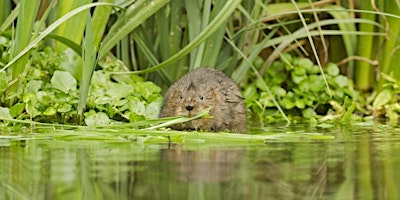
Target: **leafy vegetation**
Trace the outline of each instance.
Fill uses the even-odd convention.
[[[357,99],[358,95],[354,89],[351,81],[345,76],[341,75],[338,67],[335,63],[330,63],[326,66],[324,71],[332,96],[329,96],[322,74],[318,67],[310,59],[297,57],[293,57],[288,54],[283,54],[281,61],[276,61],[267,69],[263,80],[258,80],[254,82],[250,82],[243,95],[247,96],[246,103],[255,113],[259,113],[263,116],[266,111],[270,110],[275,111],[275,105],[271,98],[275,98],[281,107],[285,110],[295,115],[300,115],[306,118],[313,118],[318,117],[318,114],[325,115],[335,111],[332,106],[340,105],[338,106],[348,107]],[[267,82],[273,96],[268,94],[267,88],[261,82],[263,81]],[[274,117],[271,113],[269,116]]]
[[[77,81],[70,73],[62,69],[62,66],[70,64],[70,55],[62,53],[55,53],[51,48],[47,47],[32,53],[31,60],[31,68],[28,69],[27,75],[20,79],[23,86],[12,96],[7,99],[7,81],[5,73],[1,73],[1,86],[3,89],[2,108],[1,117],[5,118],[22,119],[29,119],[40,122],[74,124],[78,123],[78,116],[77,109],[79,98],[79,92]],[[148,119],[152,119],[157,117],[160,109],[162,98],[160,94],[161,89],[153,83],[145,80],[141,77],[137,75],[112,75],[112,72],[120,72],[125,70],[123,63],[110,61],[102,64],[103,68],[94,72],[90,87],[90,91],[88,101],[84,115],[86,125],[108,125],[113,121],[120,121],[131,122]]]

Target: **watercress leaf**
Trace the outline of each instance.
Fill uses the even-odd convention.
[[[316,92],[322,91],[326,86],[322,77],[323,76],[311,75],[309,78],[310,87],[311,91]]]
[[[32,80],[28,82],[25,87],[25,93],[37,93],[40,89],[42,85],[42,81],[38,80]]]
[[[310,68],[309,68],[307,72],[310,74],[317,74],[321,72],[319,67],[316,65],[314,65]]]
[[[158,86],[151,82],[140,82],[136,84],[135,90],[139,92],[145,99],[146,99],[150,98],[148,97],[155,93],[159,94],[161,90]]]
[[[288,98],[283,98],[281,102],[283,108],[288,109],[292,109],[295,105],[295,104],[292,99]]]
[[[306,58],[300,58],[297,63],[297,65],[302,67],[304,69],[311,69],[314,65],[314,64],[310,59]]]
[[[300,109],[304,109],[305,107],[305,103],[304,99],[299,98],[299,100],[298,98],[295,102],[296,107]]]
[[[12,117],[16,117],[21,114],[24,110],[25,108],[25,104],[23,103],[18,103],[14,104],[14,105],[10,107],[10,114]]]
[[[303,110],[302,109],[302,114],[304,118],[310,119],[316,117],[317,115],[315,111],[311,108],[307,108]]]
[[[69,72],[63,71],[55,71],[52,78],[51,79],[51,83],[53,87],[62,91],[65,93],[67,93],[71,90],[76,90],[77,85],[77,81],[76,80]]]
[[[52,102],[51,101],[54,99],[54,94],[52,92],[46,91],[38,91],[36,94],[36,96],[39,102],[44,104],[48,104]]]
[[[307,92],[309,91],[312,83],[310,83],[309,79],[304,79],[304,80],[300,82],[299,86],[298,86],[301,92],[302,93]],[[300,94],[300,93],[296,93],[299,94]]]
[[[246,101],[248,99],[254,99],[258,98],[258,95],[256,87],[252,84],[248,86],[243,93],[243,97],[244,96],[246,97]]]
[[[292,72],[291,74],[293,82],[297,84],[298,84],[302,81],[307,78],[307,75],[298,75]]]
[[[337,65],[333,63],[328,63],[327,67],[326,68],[328,74],[332,76],[336,76],[338,75],[340,71]]]
[[[383,106],[389,103],[390,100],[392,95],[391,94],[391,90],[387,89],[385,89],[381,91],[376,97],[372,105],[375,109],[381,108]]]
[[[12,116],[10,114],[10,109],[6,107],[0,107],[0,117],[12,119]]]
[[[95,71],[93,74],[93,75],[92,79],[91,84],[97,86],[104,87],[110,82],[110,78],[109,75],[108,75],[102,71]]]
[[[66,103],[64,104],[56,110],[61,113],[65,113],[70,111],[72,107],[70,104]]]
[[[158,118],[160,112],[161,106],[162,103],[160,102],[153,102],[149,104],[146,107],[146,109],[144,115],[146,119],[154,119]]]
[[[295,67],[295,68],[292,73],[293,74],[294,73],[296,75],[301,76],[306,75],[306,69],[302,67]]]
[[[111,120],[109,118],[106,113],[100,112],[90,112],[85,115],[86,116],[84,120],[86,124],[86,125],[90,126],[103,125],[109,125]]]
[[[35,108],[34,103],[33,105],[32,101],[29,102],[25,104],[25,109],[28,115],[33,118],[41,114],[41,112]]]
[[[134,101],[130,101],[128,105],[130,111],[137,114],[142,115],[144,115],[145,111],[145,107],[144,103],[140,101],[136,102]]]
[[[256,79],[255,83],[256,87],[262,90],[263,91],[267,91],[267,88],[265,87],[265,83],[263,83],[263,80],[257,79]]]
[[[273,92],[276,96],[280,96],[281,97],[285,96],[287,92],[286,91],[286,90],[281,87],[277,86],[273,86],[275,87],[272,87],[272,94]]]
[[[26,102],[36,101],[37,99],[35,94],[33,93],[25,93],[23,96],[23,102],[28,103]]]
[[[114,84],[110,84],[108,88],[107,89],[106,94],[111,97],[111,98],[115,100],[119,100],[120,99],[128,96],[132,93],[134,89],[132,85],[123,84],[115,83]]]
[[[335,81],[338,85],[340,88],[345,88],[343,87],[348,86],[348,82],[349,82],[347,77],[342,75],[338,75],[340,76],[335,77]]]
[[[129,120],[130,122],[134,122],[138,121],[145,120],[145,117],[142,115],[137,114],[133,112],[129,112]]]
[[[57,113],[57,110],[53,107],[47,107],[45,111],[44,110],[43,114],[49,116],[53,115]]]

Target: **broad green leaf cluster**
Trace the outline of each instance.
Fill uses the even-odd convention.
[[[298,57],[293,57],[288,54],[283,54],[280,61],[275,62],[267,69],[263,80],[257,79],[254,83],[250,83],[246,88],[244,92],[247,106],[253,111],[261,114],[268,110],[276,110],[272,98],[275,98],[279,105],[288,113],[294,115],[300,115],[306,118],[313,118],[319,115],[326,115],[333,105],[343,105],[350,106],[352,102],[358,96],[353,87],[352,81],[345,76],[340,74],[340,70],[336,64],[330,63],[324,68],[325,77],[331,91],[332,96],[330,96],[325,83],[324,78],[318,66],[313,63],[310,59]],[[272,96],[268,94],[267,89],[262,81],[266,83],[270,89]]]
[[[16,93],[9,95],[5,95],[10,87],[8,74],[4,73],[0,73],[0,90],[2,97],[1,101],[0,114],[1,117],[23,120],[28,119],[40,122],[70,124],[75,124],[79,121],[77,113],[77,109],[79,98],[78,80],[69,72],[64,70],[62,66],[67,64],[71,64],[72,57],[65,53],[56,53],[49,47],[39,49],[31,54],[31,66],[27,71],[25,76],[20,77],[21,84]],[[117,121],[122,122],[134,122],[139,120],[152,119],[157,118],[161,104],[162,98],[160,94],[161,89],[151,82],[146,81],[141,77],[137,75],[113,75],[112,72],[120,72],[124,70],[123,62],[115,61],[108,61],[101,64],[102,68],[94,72],[88,98],[88,103],[84,112],[84,121],[86,125],[108,125],[113,122]],[[7,60],[8,56],[3,56],[0,62],[4,64]],[[0,40],[7,40],[4,37]]]

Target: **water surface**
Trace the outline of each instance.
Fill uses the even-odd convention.
[[[211,142],[193,136],[181,143],[167,142],[161,138],[160,142],[147,142],[141,137],[120,136],[117,130],[108,133],[116,136],[110,139],[92,137],[92,135],[107,133],[78,132],[84,137],[69,135],[71,131],[56,130],[47,136],[41,131],[20,135],[16,133],[7,136],[3,135],[0,140],[0,199],[175,199],[333,199],[399,199],[400,176],[398,171],[400,150],[399,128],[371,123],[323,128],[311,127],[307,124],[294,124],[287,126],[280,124],[271,124],[263,128],[252,128],[251,133],[254,137],[263,135],[274,136],[261,142],[236,142],[216,140]]]

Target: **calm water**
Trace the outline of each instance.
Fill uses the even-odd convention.
[[[0,199],[169,199],[173,200],[180,199],[321,199],[400,199],[400,140],[398,128],[378,125],[361,126],[356,124],[351,126],[324,128],[311,128],[307,125],[291,125],[287,127],[280,125],[270,125],[266,128],[252,130],[253,134],[283,134],[287,133],[305,135],[318,133],[334,137],[334,139],[320,140],[299,137],[295,139],[281,138],[267,140],[263,143],[223,143],[171,144],[164,142],[157,144],[145,144],[141,141],[123,138],[110,140],[85,138],[81,139],[68,138],[68,134],[60,139],[52,136],[36,139],[8,137],[0,138]]]

